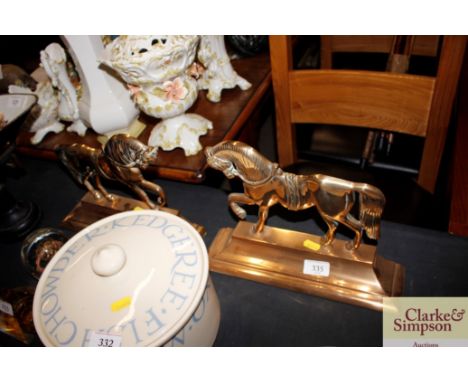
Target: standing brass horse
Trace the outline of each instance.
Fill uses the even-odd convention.
[[[278,203],[290,210],[297,211],[316,206],[320,214],[329,228],[322,240],[323,245],[330,245],[334,239],[337,227],[340,222],[355,232],[354,241],[347,247],[356,249],[360,246],[363,230],[370,239],[378,239],[380,231],[380,219],[385,202],[385,198],[382,192],[375,187],[362,183],[356,183],[320,174],[306,175],[297,175],[285,172],[276,164],[270,161],[251,147],[241,142],[233,141],[226,141],[205,149],[208,165],[215,169],[222,171],[227,178],[239,177],[243,181],[244,193],[231,193],[228,197],[229,206],[240,219],[246,218],[246,211],[237,204],[259,205],[259,217],[256,227],[256,233],[262,232],[268,216],[268,211],[270,207]],[[359,195],[359,220],[352,216],[350,212],[356,201],[356,195]]]
[[[150,190],[158,195],[158,204],[162,206],[165,204],[165,193],[160,186],[144,179],[141,170],[147,167],[150,162],[156,158],[157,148],[148,146],[136,139],[124,134],[119,134],[111,137],[107,142],[103,150],[93,148],[83,144],[73,144],[69,146],[59,146],[56,151],[58,156],[77,181],[85,186],[92,194],[97,201],[104,197],[110,201],[114,201],[114,196],[107,192],[100,180],[101,176],[108,179],[117,181],[124,184],[134,191],[150,208],[155,209],[156,205],[150,200],[144,189]],[[91,179],[95,180],[96,188],[92,184]]]

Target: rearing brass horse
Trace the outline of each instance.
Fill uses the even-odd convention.
[[[208,165],[213,168],[222,171],[227,178],[239,177],[243,181],[244,193],[231,193],[228,197],[229,206],[240,219],[246,218],[246,211],[237,204],[259,205],[259,217],[256,227],[257,234],[262,231],[267,220],[269,208],[278,203],[290,210],[297,211],[316,206],[320,214],[329,228],[322,240],[322,245],[330,245],[334,239],[337,227],[340,222],[355,232],[354,241],[347,247],[356,249],[360,246],[363,230],[370,239],[378,239],[380,232],[380,219],[385,202],[385,198],[382,192],[377,188],[368,184],[353,182],[320,174],[306,175],[297,175],[283,171],[277,164],[270,161],[251,147],[241,142],[235,141],[226,141],[205,149]],[[352,216],[350,212],[356,201],[356,195],[359,195],[359,220]]]
[[[103,197],[112,202],[116,198],[104,188],[101,182],[101,177],[124,184],[134,191],[142,201],[146,203],[152,210],[158,206],[150,200],[144,189],[154,192],[157,196],[157,204],[164,207],[166,197],[163,189],[158,185],[145,179],[141,171],[147,167],[151,161],[155,159],[157,154],[157,148],[145,145],[137,139],[124,134],[118,134],[113,136],[108,140],[103,149],[96,149],[86,145],[77,143],[67,146],[59,146],[56,150],[58,156],[76,180],[88,189],[96,200],[102,200]],[[91,183],[94,178],[96,187]]]

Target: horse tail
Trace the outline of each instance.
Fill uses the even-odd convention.
[[[385,203],[385,195],[377,188],[368,184],[361,183],[356,186],[359,196],[360,205],[359,208],[359,219],[365,230],[368,237],[377,240],[380,236],[380,227],[381,217]]]
[[[63,164],[69,171],[76,180],[82,185],[84,180],[83,178],[83,174],[80,170],[80,166],[79,161],[76,154],[76,143],[71,145],[60,145],[55,148],[55,152],[57,156]]]
[[[54,148],[55,153],[60,161],[65,165],[68,167],[67,165],[68,161],[68,148],[71,146],[67,145],[58,145],[58,146]]]

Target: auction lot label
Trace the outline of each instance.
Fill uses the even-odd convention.
[[[383,346],[437,347],[442,346],[468,346],[468,297],[404,297],[392,298],[384,298],[383,319]]]

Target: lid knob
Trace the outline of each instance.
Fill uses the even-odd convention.
[[[126,255],[124,251],[120,246],[113,244],[108,244],[101,247],[94,253],[92,257],[91,264],[93,270],[97,275],[105,277],[113,275],[117,273],[122,269],[126,262]]]

